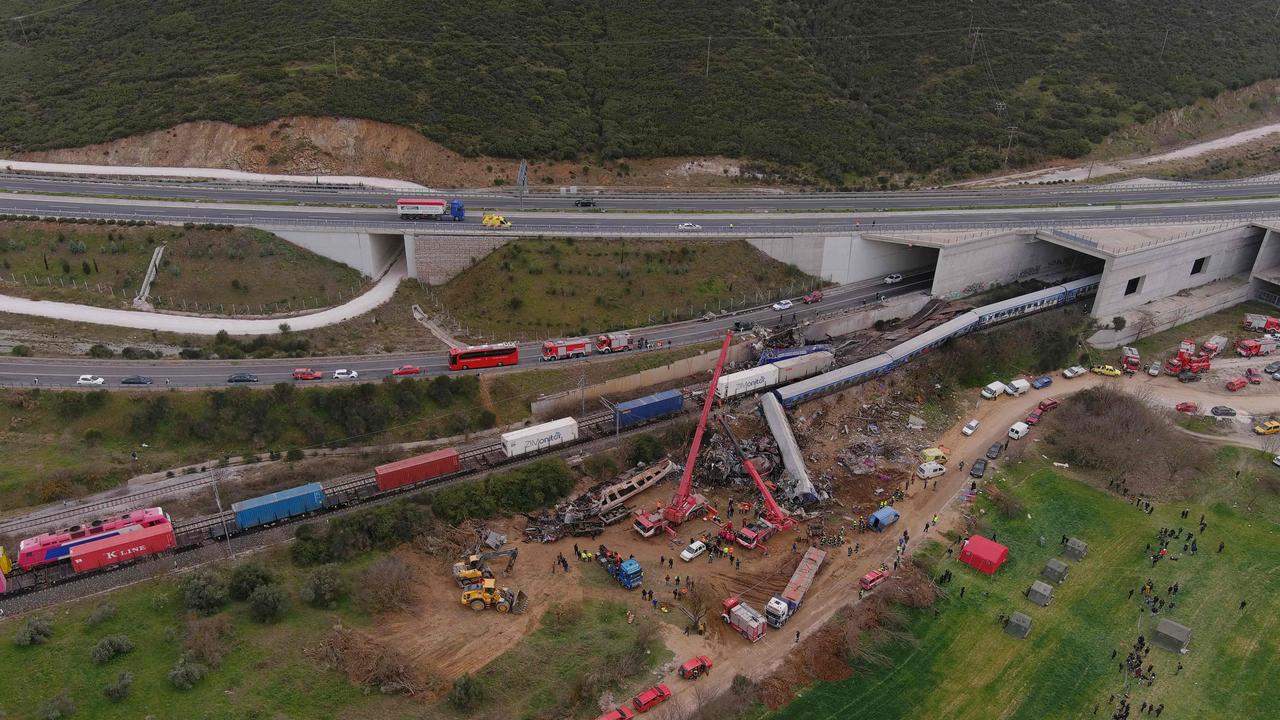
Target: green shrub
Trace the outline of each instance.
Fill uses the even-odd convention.
[[[316,568],[307,575],[299,591],[299,595],[303,601],[316,607],[332,609],[336,607],[337,603],[346,593],[346,584],[339,569],[336,565],[328,564]]]
[[[110,699],[116,702],[119,702],[127,698],[131,690],[133,679],[132,673],[126,672],[122,672],[118,676],[115,682],[105,687],[103,693]]]
[[[112,358],[115,354],[113,350],[106,346],[101,344],[94,344],[88,349],[87,354],[90,357],[100,359]]]
[[[180,690],[190,690],[208,674],[208,667],[197,661],[189,652],[183,654],[168,674],[169,680],[174,687]]]
[[[74,714],[76,707],[71,698],[68,690],[63,689],[57,696],[41,704],[36,712],[36,717],[42,720],[62,720]]]
[[[652,463],[665,455],[665,448],[657,437],[649,433],[644,433],[635,438],[629,456],[629,460],[632,465],[643,463]]]
[[[486,700],[487,692],[482,680],[470,674],[464,674],[455,681],[447,696],[448,703],[458,710],[464,712],[469,712],[478,708]]]
[[[34,618],[24,622],[16,633],[14,640],[15,644],[21,647],[43,644],[52,638],[52,626],[49,620],[42,618]]]
[[[19,344],[12,347],[10,352],[12,356],[23,357],[31,357],[32,352],[29,346]]]
[[[259,562],[247,562],[237,566],[232,570],[229,582],[229,594],[232,599],[242,601],[249,599],[256,589],[262,586],[271,584],[274,580],[274,574]]]
[[[114,618],[117,613],[117,609],[115,605],[109,602],[105,602],[98,605],[86,616],[85,623],[87,627],[93,628]]]
[[[92,648],[90,654],[95,663],[103,664],[121,655],[132,652],[134,645],[126,635],[116,635],[103,638]]]
[[[185,577],[181,582],[180,586],[185,607],[207,615],[215,613],[227,603],[228,597],[228,589],[225,580],[222,575],[212,569],[198,569]]]
[[[273,623],[280,619],[287,609],[287,596],[278,586],[265,584],[257,586],[249,597],[250,615],[255,621],[262,623]]]

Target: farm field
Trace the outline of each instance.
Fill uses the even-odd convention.
[[[1026,460],[1000,484],[1021,501],[1023,512],[1012,518],[997,517],[990,506],[983,507],[1000,541],[1010,547],[1010,560],[991,578],[942,556],[942,545],[930,550],[942,559],[936,573],[948,569],[955,573],[937,609],[916,612],[908,626],[916,642],[888,647],[885,666],[859,666],[850,680],[813,686],[791,705],[768,717],[783,719],[952,717],[957,718],[1073,718],[1110,716],[1111,697],[1128,691],[1135,715],[1143,702],[1165,705],[1165,718],[1247,717],[1258,708],[1280,705],[1280,688],[1266,680],[1280,652],[1276,621],[1280,606],[1280,580],[1274,572],[1278,540],[1275,513],[1257,505],[1206,498],[1190,504],[1162,502],[1150,516],[1129,503],[1064,476],[1038,461]],[[1181,657],[1157,648],[1143,662],[1153,665],[1158,678],[1151,688],[1116,669],[1140,633],[1151,639],[1156,622],[1167,616],[1192,627],[1190,653]],[[1089,542],[1088,558],[1072,564],[1068,580],[1055,588],[1053,604],[1043,609],[1020,597],[1051,557],[1058,557],[1063,533]],[[1202,511],[1208,524],[1196,556],[1182,551],[1181,540],[1170,546],[1171,557],[1152,568],[1146,546],[1155,546],[1160,527],[1199,529],[1195,525]],[[1034,626],[1026,641],[1002,633],[998,618],[1017,610],[1032,616]],[[1149,577],[1158,595],[1177,603],[1154,616],[1142,606],[1140,587]],[[1227,464],[1221,477],[1205,478],[1206,486],[1232,483]],[[1167,595],[1166,588],[1176,582],[1181,586],[1176,596]],[[1219,541],[1227,543],[1223,553],[1215,552]],[[1189,508],[1189,519],[1180,519],[1182,509]]]
[[[817,286],[819,281],[793,267],[773,260],[743,241],[718,242],[624,239],[571,239],[521,240],[495,251],[441,287],[438,293],[444,306],[460,326],[492,336],[531,339],[579,335],[699,317],[707,311],[758,305]]]

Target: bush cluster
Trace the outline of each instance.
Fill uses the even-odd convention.
[[[43,644],[49,641],[52,637],[52,626],[49,620],[42,618],[35,618],[26,621],[20,626],[14,637],[15,644],[21,647]]]
[[[131,640],[125,635],[116,635],[103,638],[92,648],[90,654],[95,663],[104,664],[121,655],[132,652],[134,646]]]

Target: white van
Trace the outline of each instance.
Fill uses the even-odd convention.
[[[994,400],[1003,394],[1007,394],[1007,389],[1004,383],[997,381],[991,383],[983,388],[981,392],[981,396],[986,399]]]
[[[1028,380],[1022,379],[1016,379],[1006,384],[1006,393],[1012,396],[1019,396],[1030,390],[1031,386]]]
[[[940,476],[946,472],[946,467],[938,462],[931,461],[920,464],[916,470],[916,474],[919,478],[928,479]]]
[[[1012,439],[1016,440],[1024,437],[1030,432],[1030,427],[1024,422],[1017,422],[1011,426],[1008,432],[1008,436]]]

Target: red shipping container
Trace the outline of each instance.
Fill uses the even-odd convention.
[[[139,526],[115,536],[77,546],[70,551],[70,561],[75,572],[84,572],[130,561],[176,548],[176,541],[171,523],[164,523],[144,528]]]
[[[459,452],[453,448],[444,449],[376,467],[375,471],[377,486],[382,492],[458,471],[460,467]]]

